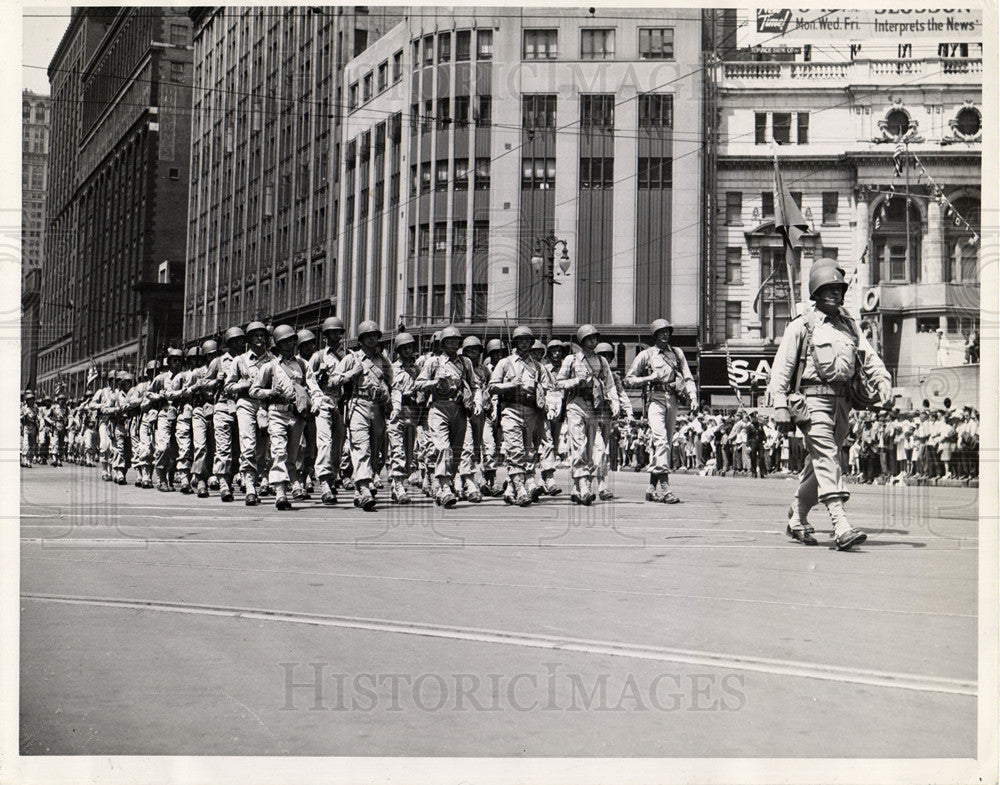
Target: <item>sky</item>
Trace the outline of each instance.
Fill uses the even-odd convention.
[[[50,90],[46,70],[68,24],[71,11],[69,6],[54,5],[26,6],[23,10],[22,20],[23,46],[21,59],[23,87],[42,94],[49,94]]]

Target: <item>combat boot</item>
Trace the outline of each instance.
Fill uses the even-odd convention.
[[[818,542],[813,535],[814,531],[813,527],[809,525],[804,514],[797,504],[789,505],[788,514],[788,522],[786,528],[786,533],[789,537],[806,545],[816,545]]]
[[[167,492],[171,489],[168,486],[162,470],[155,470],[155,486],[158,491],[163,492]]]
[[[310,497],[303,486],[301,482],[296,482],[292,484],[291,493],[291,498],[294,500],[308,500]]]
[[[220,501],[225,502],[233,502],[233,492],[228,481],[222,476],[219,480]]]
[[[484,497],[492,497],[496,495],[496,492],[494,484],[495,472],[491,470],[483,472],[482,481],[479,485],[480,494]]]
[[[197,498],[209,498],[209,489],[207,484],[205,480],[199,480],[197,486]]]
[[[658,487],[659,491],[659,500],[664,503],[671,504],[679,503],[679,499],[670,489],[667,475],[661,475]]]
[[[192,490],[189,478],[187,474],[182,475],[180,486],[179,489],[182,494],[190,494]]]
[[[208,479],[207,485],[210,490],[219,490],[221,487],[220,482],[220,478],[213,474]]]
[[[598,481],[598,497],[602,500],[609,500],[614,498],[614,494],[608,489],[606,477]]]
[[[275,484],[274,488],[275,494],[275,506],[277,510],[291,510],[292,506],[287,496],[287,482],[280,482]]]
[[[650,484],[646,491],[645,496],[646,501],[658,502],[661,501],[659,490],[660,475],[655,473],[650,473]]]
[[[824,502],[834,527],[834,536],[837,550],[844,551],[866,542],[867,534],[852,527],[847,519],[842,500],[838,499],[833,499]]]
[[[468,476],[465,481],[465,496],[468,501],[472,503],[482,503],[482,497],[479,490],[471,476]]]
[[[376,501],[367,483],[362,483],[355,486],[355,502],[356,506],[367,512],[375,511],[376,507]]]
[[[514,489],[514,485],[511,476],[507,480],[504,484],[502,491],[502,496],[505,503],[511,505],[516,504],[516,493]]]
[[[342,487],[346,490],[354,490],[356,486],[352,476],[347,476],[342,479]]]
[[[436,499],[437,504],[441,506],[445,509],[452,509],[457,503],[458,499],[452,491],[452,485],[450,481],[442,482],[437,482],[439,490]]]
[[[556,496],[560,494],[562,490],[556,483],[554,477],[554,471],[543,472],[542,477],[544,485],[545,494],[552,496]]]
[[[329,481],[323,480],[320,485],[321,495],[321,503],[328,505],[332,505],[337,503],[337,498],[336,493]]]
[[[527,491],[531,498],[532,502],[537,502],[545,492],[543,486],[539,485],[533,472],[525,474],[525,486]]]
[[[591,485],[591,479],[588,477],[578,478],[578,488],[577,492],[580,499],[580,503],[585,506],[591,505],[597,496],[593,493]]]
[[[514,493],[514,503],[522,507],[527,507],[531,505],[532,499],[525,485],[523,477],[519,475],[511,477],[511,483]]]
[[[249,473],[244,477],[245,499],[245,506],[254,506],[260,503],[256,490],[253,477]]]
[[[392,482],[391,497],[394,502],[401,505],[409,504],[411,500],[408,496],[403,483],[397,479]]]

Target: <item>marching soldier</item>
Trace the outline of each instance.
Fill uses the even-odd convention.
[[[96,390],[87,405],[96,424],[96,434],[92,431],[89,435],[87,448],[90,456],[95,456],[100,463],[102,471],[101,480],[108,481],[112,480],[111,467],[111,458],[112,442],[105,408],[109,403],[115,383],[117,371],[109,371],[104,384]],[[93,449],[96,435],[96,451]]]
[[[303,443],[297,467],[298,473],[303,485],[303,499],[308,499],[313,489],[313,476],[315,468],[316,450],[316,420],[311,410],[305,413],[305,425],[303,433]],[[317,349],[317,342],[314,333],[306,328],[297,332],[297,357],[307,365]]]
[[[609,406],[606,402],[600,417],[604,450],[597,463],[598,497],[603,500],[611,499],[614,495],[607,485],[607,480],[613,457],[617,465],[618,438]],[[612,373],[619,402],[619,410],[629,422],[634,418],[633,408],[622,379],[618,372],[612,366]],[[595,353],[605,359],[610,367],[615,360],[615,351],[610,343],[602,342],[595,347]]]
[[[151,488],[153,436],[155,428],[156,411],[147,400],[146,394],[156,373],[156,361],[150,360],[145,367],[145,378],[136,382],[130,389],[126,397],[126,411],[129,416],[129,431],[132,459],[132,467],[136,472],[135,487]]]
[[[342,402],[343,394],[342,384],[333,384],[335,368],[344,357],[343,345],[344,327],[342,319],[333,315],[322,322],[321,333],[325,346],[313,354],[309,361],[310,372],[322,394],[314,397],[312,404],[316,433],[316,452],[315,467],[316,479],[320,485],[321,499],[324,504],[337,504],[336,483],[339,476],[345,439],[345,427]]]
[[[768,392],[779,428],[788,430],[800,423],[807,453],[785,532],[793,539],[807,545],[816,545],[814,530],[807,520],[808,512],[819,502],[824,504],[834,526],[834,534],[837,550],[848,550],[866,541],[866,533],[851,527],[843,507],[850,495],[844,486],[839,455],[848,434],[850,407],[846,393],[857,368],[877,388],[880,406],[888,406],[892,400],[890,376],[872,347],[843,306],[847,286],[843,272],[835,263],[816,262],[811,268],[808,283],[813,305],[786,327],[774,361]],[[792,423],[791,408],[796,408],[798,423]]]
[[[56,402],[50,410],[49,418],[52,428],[51,450],[52,460],[52,466],[57,467],[61,466],[66,454],[68,413],[66,404],[67,397],[64,391],[60,390],[56,396]]]
[[[496,496],[501,492],[496,480],[496,471],[501,462],[500,453],[502,434],[500,427],[500,420],[499,401],[497,395],[490,395],[487,401],[484,391],[484,408],[486,412],[486,423],[483,430],[489,429],[492,435],[493,447],[491,458],[491,468],[484,471],[484,483],[480,490],[484,496]],[[504,354],[503,342],[498,339],[490,339],[487,343],[483,365],[488,375],[492,376],[493,371]]]
[[[489,381],[489,392],[496,395],[500,403],[500,420],[503,443],[502,451],[507,464],[508,486],[504,497],[506,502],[525,507],[533,502],[525,483],[526,475],[533,470],[543,435],[545,391],[543,380],[544,372],[539,363],[529,355],[535,340],[530,327],[517,326],[512,334],[513,353],[497,361]]]
[[[180,396],[175,386],[175,377],[181,372],[183,354],[180,349],[169,348],[165,363],[166,369],[154,378],[146,394],[151,403],[157,410],[156,426],[154,436],[153,466],[157,490],[165,492],[174,490],[173,479],[176,446],[174,438],[176,428],[177,412],[176,402]]]
[[[373,481],[385,461],[383,450],[387,416],[391,413],[390,391],[393,381],[392,364],[379,346],[382,334],[377,322],[366,320],[359,325],[358,332],[359,349],[346,355],[337,365],[333,374],[333,383],[339,386],[351,381],[352,389],[347,405],[347,421],[350,433],[349,440],[355,492],[355,505],[367,511],[375,511],[375,499],[372,489]]]
[[[575,484],[571,499],[578,504],[590,505],[596,498],[591,486],[597,470],[597,463],[606,448],[603,443],[602,419],[606,410],[613,417],[617,417],[620,410],[620,402],[608,361],[594,352],[600,337],[598,330],[592,325],[586,324],[578,329],[576,337],[580,350],[566,356],[557,378],[558,385],[567,392],[566,421],[571,459],[571,475]]]
[[[176,399],[178,412],[175,430],[175,439],[177,447],[175,470],[180,477],[180,493],[187,494],[192,492],[190,473],[193,457],[192,425],[193,411],[193,386],[196,380],[193,373],[201,364],[200,347],[194,345],[186,352],[186,368],[175,376],[173,385],[177,395]]]
[[[20,412],[21,434],[22,438],[21,467],[32,468],[35,457],[39,417],[34,394],[29,390],[25,392]]]
[[[693,377],[683,352],[670,344],[673,328],[666,319],[657,319],[651,324],[650,331],[655,345],[640,352],[633,361],[625,377],[625,385],[632,387],[649,386],[649,400],[647,415],[653,447],[652,465],[650,471],[650,486],[646,493],[646,500],[673,504],[680,501],[669,487],[670,455],[672,438],[682,400],[687,399],[692,414],[698,411],[697,391]]]
[[[541,472],[546,494],[557,496],[562,490],[555,482],[554,476],[558,461],[558,451],[564,420],[564,404],[565,394],[554,382],[546,395],[546,420],[540,455]],[[569,350],[569,345],[558,339],[553,339],[548,343],[542,364],[550,377],[554,381]]]
[[[309,410],[309,395],[306,388],[307,365],[296,354],[296,332],[291,326],[282,324],[276,327],[273,332],[276,355],[262,366],[249,391],[249,397],[265,404],[268,410],[268,431],[271,453],[269,480],[276,493],[275,506],[278,510],[288,510],[293,508],[287,496],[289,488],[300,489],[296,467],[305,420],[303,415]]]
[[[244,331],[238,326],[228,328],[224,336],[226,351],[211,361],[206,372],[205,386],[213,398],[213,410],[212,419],[215,447],[215,454],[213,472],[219,482],[220,500],[227,503],[233,501],[233,493],[234,457],[239,444],[236,414],[236,396],[225,391],[225,383],[237,357],[246,351],[246,339]]]
[[[255,321],[246,326],[246,334],[249,344],[248,350],[236,358],[230,367],[223,389],[228,396],[236,400],[235,410],[240,442],[240,471],[244,479],[245,495],[244,500],[245,506],[253,506],[259,503],[257,483],[260,475],[264,473],[268,444],[262,433],[266,428],[267,416],[257,400],[250,396],[250,391],[262,368],[274,358],[267,348],[269,336],[267,328],[262,322]]]
[[[451,490],[464,442],[469,416],[479,416],[482,411],[482,401],[478,378],[470,361],[459,354],[463,338],[457,328],[449,325],[440,332],[440,343],[443,353],[427,359],[416,382],[417,389],[426,391],[430,396],[427,422],[430,441],[429,459],[433,464],[439,490],[436,500],[444,509],[452,509],[458,500]]]
[[[473,503],[481,503],[482,495],[475,481],[475,476],[478,469],[485,478],[485,467],[493,468],[492,459],[493,448],[492,435],[487,433],[486,424],[487,415],[485,409],[478,415],[469,417],[458,470],[458,494]],[[483,353],[483,345],[479,338],[472,335],[464,339],[461,350],[462,356],[468,359],[478,380],[479,388],[485,390],[489,380],[489,374],[480,361]]]
[[[392,365],[392,411],[387,424],[389,447],[389,469],[392,500],[399,504],[407,504],[411,501],[405,489],[405,482],[415,469],[416,428],[421,416],[421,407],[416,402],[416,380],[418,373],[415,362],[417,344],[413,336],[402,331],[394,338],[394,346],[397,359]]]
[[[191,424],[192,450],[191,479],[199,499],[209,497],[208,481],[212,466],[213,426],[214,411],[213,396],[213,388],[208,372],[209,366],[218,355],[218,343],[210,339],[203,342],[200,349],[199,365],[189,373],[192,411]]]
[[[116,377],[117,385],[111,392],[105,409],[112,446],[111,455],[112,480],[117,484],[126,485],[126,473],[130,465],[131,460],[127,418],[127,395],[133,384],[133,377],[130,372],[122,370],[118,372]]]

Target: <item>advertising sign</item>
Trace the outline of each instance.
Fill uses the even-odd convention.
[[[750,391],[752,381],[756,390],[762,392],[766,386],[770,376],[775,350],[763,350],[752,354],[731,354],[735,381],[742,392]],[[700,389],[710,392],[714,390],[721,391],[731,391],[725,353],[726,352],[703,352],[699,358]]]

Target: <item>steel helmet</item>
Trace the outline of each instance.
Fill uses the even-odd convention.
[[[358,336],[359,340],[363,336],[370,334],[376,334],[381,338],[382,333],[378,324],[372,320],[365,320],[359,325],[358,332]]]
[[[417,344],[415,339],[409,332],[402,332],[397,334],[394,340],[394,347],[397,351],[404,346]]]
[[[666,329],[670,330],[672,335],[673,329],[672,325],[668,320],[660,318],[653,321],[650,326],[650,335],[655,338],[656,334],[660,331]]]
[[[29,400],[34,400],[35,398],[34,393],[30,390],[29,390],[24,393],[24,398],[26,401]]]
[[[540,339],[536,339],[531,346],[529,351],[536,352],[534,351],[539,351],[543,353],[543,355],[546,350],[546,346]]]
[[[246,338],[244,331],[239,326],[235,326],[228,329],[225,334],[224,341],[227,345],[231,341]]]
[[[151,360],[146,363],[145,368],[146,371],[155,371],[157,367],[157,364],[155,360]]]
[[[118,375],[118,380],[120,381],[133,382],[133,375],[128,371],[120,371]]]
[[[530,327],[520,325],[522,326],[517,326],[513,332],[512,341],[516,341],[522,338],[528,338],[534,341],[535,337],[533,332]]]
[[[483,345],[481,341],[478,337],[474,336],[469,336],[464,339],[462,346],[463,351],[469,347],[483,349]]]
[[[201,347],[201,350],[204,355],[209,355],[218,352],[218,343],[214,340],[209,339],[204,341]]]
[[[442,342],[449,339],[457,339],[461,340],[462,338],[461,332],[455,326],[448,326],[441,331],[439,340]]]
[[[488,354],[490,353],[503,351],[503,343],[498,339],[490,339],[486,345],[486,351]]]
[[[576,335],[576,342],[582,344],[583,340],[591,336],[599,336],[600,334],[596,327],[591,324],[585,324],[578,329]]]
[[[252,333],[258,331],[268,332],[266,325],[259,321],[253,321],[247,325],[245,333],[248,337]]]
[[[307,329],[303,329],[298,331],[297,336],[297,342],[299,345],[317,340],[315,336],[311,331]]]
[[[321,332],[325,333],[329,331],[337,331],[344,332],[345,328],[343,320],[339,317],[335,316],[331,316],[324,321],[321,327]]]
[[[847,286],[843,270],[837,266],[831,259],[831,263],[820,263],[814,264],[810,270],[808,283],[809,287],[810,298],[814,299],[817,292],[821,287],[828,285],[836,285]]]
[[[555,339],[550,340],[547,346],[547,350],[551,350],[557,348],[565,349],[566,345],[563,341],[553,338]]]
[[[296,338],[296,331],[290,325],[282,324],[276,327],[272,335],[275,345],[290,338]]]
[[[186,354],[187,358],[197,357],[201,355],[201,351],[200,347],[196,345],[189,348]]]
[[[601,355],[606,355],[614,357],[615,351],[611,344],[606,342],[600,342],[595,348],[595,353]]]
[[[167,355],[167,359],[174,357],[181,358],[183,357],[183,353],[180,349],[176,348],[168,348]]]
[[[439,343],[441,339],[441,331],[437,331],[433,333],[431,340],[432,344],[435,343]]]

